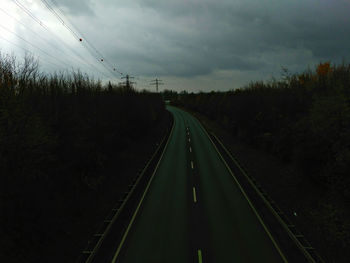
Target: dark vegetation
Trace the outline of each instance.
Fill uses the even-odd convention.
[[[300,74],[289,74],[286,70],[282,79],[265,82],[254,82],[243,88],[226,92],[194,93],[166,91],[164,95],[166,99],[170,99],[174,105],[180,106],[201,114],[225,128],[231,135],[247,145],[267,154],[273,155],[283,163],[293,165],[298,171],[295,175],[295,182],[300,182],[299,189],[306,189],[301,185],[308,185],[309,193],[316,193],[312,189],[317,189],[327,197],[327,201],[319,196],[313,196],[313,207],[307,207],[314,223],[321,224],[328,229],[319,237],[327,241],[330,247],[336,248],[328,258],[333,260],[337,258],[334,251],[341,252],[350,244],[349,214],[350,200],[350,65],[332,65],[327,62],[319,64],[315,71],[308,70]],[[303,200],[293,195],[294,201],[303,205]],[[317,225],[308,227],[318,229]],[[346,204],[339,207],[339,203]]]
[[[0,221],[0,262],[40,262],[40,254],[44,253],[48,243],[55,243],[55,234],[68,230],[60,227],[58,223],[68,217],[78,217],[92,204],[87,200],[92,200],[98,193],[102,192],[112,178],[117,185],[131,179],[124,177],[118,172],[131,163],[126,163],[124,153],[129,146],[145,139],[152,131],[152,127],[160,121],[165,113],[164,103],[158,94],[137,91],[130,87],[123,87],[110,84],[103,86],[100,81],[95,81],[80,72],[47,74],[40,73],[37,62],[31,57],[26,56],[23,63],[17,63],[15,58],[8,56],[1,56],[0,61]],[[61,249],[58,239],[56,249]]]
[[[247,87],[227,92],[217,92],[194,94],[181,93],[177,100],[173,100],[173,104],[179,105],[201,113],[218,122],[240,139],[277,156],[286,161],[294,161],[301,169],[306,177],[311,177],[317,183],[342,194],[344,198],[350,199],[350,66],[341,65],[332,68],[329,63],[319,64],[316,73],[308,71],[299,75],[287,75],[284,80],[266,83],[260,82],[252,83]]]

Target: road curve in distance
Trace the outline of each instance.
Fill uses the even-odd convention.
[[[124,240],[116,249],[111,262],[135,263],[194,262],[225,262],[246,263],[253,262],[260,263],[264,262],[271,263],[287,262],[282,252],[250,203],[234,179],[232,174],[224,163],[198,120],[186,112],[171,106],[166,107],[174,116],[174,128],[162,158],[147,191],[133,220],[129,225],[129,230]]]

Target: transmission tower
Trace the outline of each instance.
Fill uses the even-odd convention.
[[[156,88],[156,92],[158,93],[158,86],[160,85],[164,85],[164,84],[161,79],[155,78],[157,79],[152,80],[150,84],[150,85],[154,86],[155,84]]]
[[[135,83],[135,82],[130,81],[130,79],[132,79],[135,77],[132,77],[127,74],[124,78],[123,76],[122,79],[125,79],[125,82],[122,83],[124,84],[126,88],[131,88],[131,85]]]

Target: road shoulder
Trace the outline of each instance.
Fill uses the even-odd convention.
[[[198,118],[208,131],[214,133],[224,144],[228,150],[238,157],[239,161],[258,182],[262,187],[280,207],[297,227],[302,232],[321,255],[327,261],[335,255],[339,255],[339,262],[347,262],[348,255],[344,255],[344,246],[348,240],[342,240],[334,232],[335,223],[329,220],[333,207],[337,214],[342,216],[341,220],[344,226],[349,220],[349,212],[346,208],[346,205],[341,200],[332,198],[323,189],[302,177],[296,168],[291,164],[287,164],[282,162],[277,158],[262,151],[254,148],[240,141],[232,136],[215,122],[200,114],[191,112],[194,116]]]

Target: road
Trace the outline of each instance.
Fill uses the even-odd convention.
[[[200,124],[193,116],[179,109],[168,106],[168,110],[174,115],[175,122],[173,130],[163,156],[155,173],[128,227],[123,239],[115,253],[112,262],[139,263],[154,262],[205,262],[260,262],[287,262],[275,241],[236,182]]]

